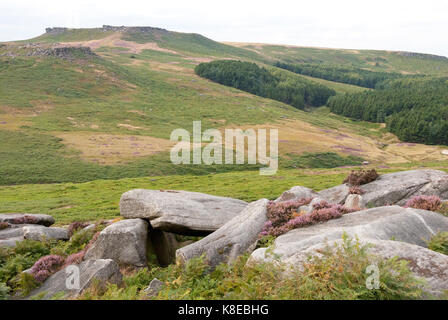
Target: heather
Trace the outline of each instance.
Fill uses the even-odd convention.
[[[441,199],[437,196],[431,196],[419,195],[411,198],[406,202],[405,207],[433,211],[437,211],[441,208],[442,204],[442,203]]]
[[[262,264],[246,265],[248,255],[241,256],[232,264],[221,264],[213,270],[208,266],[203,257],[192,259],[184,265],[175,264],[165,268],[154,267],[149,269],[142,269],[126,275],[123,286],[109,285],[105,288],[94,286],[83,293],[79,298],[92,300],[121,299],[148,299],[142,291],[154,277],[165,283],[164,287],[156,297],[152,298],[157,300],[226,299],[256,300],[261,299],[269,300],[288,299],[292,300],[305,299],[376,299],[416,299],[421,296],[423,283],[410,272],[407,261],[395,259],[378,260],[367,252],[368,247],[353,239],[345,238],[342,243],[325,248],[320,257],[311,257],[302,270],[280,265]],[[376,260],[381,276],[379,289],[368,290],[365,285],[368,275],[365,269]],[[284,276],[287,269],[290,276]]]
[[[359,186],[355,185],[356,186],[351,186],[349,189],[349,194],[362,195],[366,192]]]
[[[57,271],[62,266],[64,262],[64,258],[58,255],[48,255],[39,259],[33,266],[30,271],[36,281],[41,282],[45,281],[49,276]]]
[[[300,207],[309,204],[312,200],[308,198],[303,199],[286,201],[282,202],[269,202],[267,209],[267,214],[268,220],[265,224],[260,236],[262,237],[269,236],[279,236],[293,229],[299,228],[334,219],[339,218],[344,214],[356,211],[339,204],[331,204],[323,200],[320,202],[313,204],[311,214],[303,211],[298,211]]]
[[[9,223],[5,222],[0,222],[0,230],[6,229],[10,227]]]
[[[366,184],[376,180],[379,176],[376,170],[375,169],[367,170],[362,170],[362,169],[357,171],[353,171],[349,174],[348,175],[342,183],[346,183],[350,186],[358,186]]]

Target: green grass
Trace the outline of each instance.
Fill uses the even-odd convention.
[[[138,178],[131,178],[116,180],[100,180],[77,184],[72,183],[50,184],[35,184],[0,187],[0,212],[16,212],[45,213],[54,216],[58,224],[65,224],[75,221],[95,221],[101,219],[109,219],[119,216],[118,204],[122,193],[135,188],[158,189],[173,189],[195,191],[241,199],[249,202],[262,198],[276,199],[283,191],[297,185],[302,185],[317,190],[321,190],[341,183],[345,176],[347,169],[341,169],[335,173],[323,171],[319,174],[308,173],[297,170],[282,170],[273,176],[260,176],[258,171],[232,172],[199,176],[195,175],[181,175]]]

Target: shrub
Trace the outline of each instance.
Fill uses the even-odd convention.
[[[448,255],[448,232],[439,232],[430,239],[427,243],[429,249],[443,254]]]
[[[7,300],[9,296],[10,288],[4,283],[0,283],[0,300]]]
[[[97,239],[100,233],[100,231],[98,231],[92,236],[88,238],[84,238],[84,241],[85,240],[89,239],[87,243],[88,244],[83,245],[81,250],[77,252],[71,254],[66,258],[64,266],[67,266],[73,264],[78,264],[82,262],[84,258],[84,256],[87,251],[93,244]],[[86,233],[86,232],[82,230],[77,233]],[[90,229],[89,232],[91,231]]]
[[[277,236],[291,230],[286,228],[286,223],[295,217],[299,216],[301,213],[297,212],[300,206],[306,205],[310,203],[312,199],[310,198],[304,198],[300,199],[278,202],[270,201],[267,206],[267,216],[268,220],[265,224],[260,236],[272,235]]]
[[[432,211],[436,211],[440,209],[442,205],[442,203],[441,199],[437,196],[430,196],[420,195],[418,196],[414,196],[407,201],[405,205],[405,207]]]
[[[45,281],[50,275],[57,271],[62,266],[64,262],[64,258],[60,256],[56,255],[49,255],[41,258],[35,263],[31,269],[31,273],[37,282],[41,282]]]
[[[12,218],[12,223],[15,224],[36,224],[39,222],[38,218],[37,218],[33,216],[28,215],[24,215],[24,216],[14,218],[13,220]]]
[[[346,183],[351,186],[358,186],[369,183],[376,180],[379,176],[375,169],[370,169],[372,170],[366,170],[352,171],[346,178],[342,183]]]
[[[276,237],[293,229],[298,228],[341,217],[344,214],[357,211],[338,204],[330,204],[326,201],[322,201],[313,205],[313,211],[309,214],[296,211],[301,206],[309,203],[311,199],[300,199],[298,200],[294,200],[275,203],[271,201],[268,205],[268,220],[265,224],[259,238],[262,238],[268,236],[272,236]]]
[[[360,186],[356,186],[358,185],[354,186],[351,186],[349,190],[349,194],[352,194],[361,195],[365,194],[365,191],[360,188]]]
[[[446,202],[442,202],[441,206],[440,207],[437,211],[437,212],[442,214],[443,215],[448,217],[448,203]]]

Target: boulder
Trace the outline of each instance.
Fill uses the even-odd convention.
[[[196,192],[178,191],[150,190],[137,189],[126,192],[122,196],[120,202],[120,211],[122,216],[126,218],[140,218],[149,219],[151,224],[154,229],[186,235],[206,235],[218,229],[237,215],[246,207],[247,203],[243,201],[230,198],[220,197]]]
[[[0,239],[0,247],[15,247],[17,244],[17,242],[20,242],[24,240],[24,238],[22,237],[11,237],[13,238],[4,239]]]
[[[29,226],[23,227],[23,237],[28,240],[41,241],[45,239],[48,240],[66,240],[70,239],[68,230],[63,228],[55,227],[48,227],[35,225],[33,226]]]
[[[121,284],[122,276],[117,263],[110,259],[100,259],[98,260],[88,260],[76,265],[69,266],[57,272],[51,276],[38,288],[32,291],[28,298],[29,299],[34,297],[44,299],[50,299],[57,294],[58,298],[62,298],[75,297],[91,286],[95,278],[101,286],[107,283]],[[77,266],[80,273],[76,272],[79,276],[79,287],[76,286],[77,283],[69,281],[75,276],[72,268]],[[67,287],[67,282],[71,286]]]
[[[223,262],[230,262],[238,256],[253,248],[264,225],[267,220],[267,205],[269,201],[266,199],[261,199],[251,203],[237,216],[213,233],[202,239],[191,244],[181,248],[176,251],[176,258],[179,262],[183,263],[195,257],[198,257],[204,254],[207,261],[211,266],[215,266]]]
[[[159,295],[158,294],[163,288],[165,284],[165,283],[161,281],[156,278],[154,278],[146,289],[144,289],[145,295],[148,299],[149,298]]]
[[[47,227],[52,225],[55,221],[53,217],[49,215],[42,214],[12,213],[8,213],[4,214],[0,214],[0,222],[6,222],[12,224],[37,224],[47,226]]]
[[[295,186],[290,189],[284,192],[283,193],[280,197],[275,200],[275,202],[279,202],[283,201],[300,199],[305,198],[314,198],[318,196],[316,192],[311,189],[301,186]]]
[[[448,199],[448,174],[442,171],[425,169],[426,170],[416,170],[404,171],[380,175],[377,180],[361,186],[365,194],[363,194],[363,200],[367,207],[372,207],[395,204],[401,205],[405,204],[408,199],[416,195],[434,195],[438,196],[442,199]],[[332,203],[344,203],[349,194],[349,187],[346,185],[340,185],[335,187],[321,191],[317,194]]]
[[[331,203],[336,203],[341,204],[345,202],[345,200],[349,194],[349,188],[346,184],[342,184],[328,189],[323,190],[319,192],[318,191],[319,198],[320,197]]]
[[[367,252],[370,256],[371,264],[377,264],[379,260],[388,259],[395,257],[405,260],[409,262],[408,266],[415,276],[422,278],[426,281],[426,286],[422,289],[426,292],[436,296],[442,295],[444,290],[448,290],[448,256],[417,245],[399,241],[387,240],[361,239],[359,244],[364,245],[368,244]],[[317,256],[321,256],[321,252],[327,248],[333,248],[342,246],[344,240],[340,239],[315,244],[303,250],[298,251],[286,260],[281,260],[289,265],[299,269],[303,268],[303,264],[309,262],[310,257]],[[256,263],[257,259],[255,254],[248,262],[248,264]],[[425,294],[423,298],[428,297]]]
[[[363,200],[363,198],[361,195],[353,194],[349,194],[345,202],[344,206],[348,208],[349,209],[353,209],[357,210],[365,208]]]
[[[314,225],[307,227],[295,229],[285,234],[280,236],[275,240],[273,249],[261,248],[256,250],[252,253],[251,260],[272,261],[273,256],[277,257],[283,262],[294,263],[296,255],[312,246],[329,241],[337,240],[341,239],[344,233],[352,237],[357,237],[361,240],[395,240],[424,247],[426,246],[426,241],[430,239],[436,232],[448,231],[448,218],[440,214],[434,212],[409,208],[404,208],[397,206],[387,206],[364,210],[344,215],[340,218],[327,221],[323,223]]]
[[[94,259],[112,259],[120,265],[128,265],[136,267],[146,267],[147,263],[147,257],[148,223],[142,219],[129,219],[119,221],[108,226],[100,233],[97,239],[87,251],[84,257],[85,260]]]

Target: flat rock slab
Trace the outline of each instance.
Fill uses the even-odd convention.
[[[48,240],[67,240],[70,238],[68,230],[63,228],[55,227],[48,227],[37,225],[29,226],[23,227],[23,237],[28,240],[41,241],[45,239]]]
[[[99,283],[100,285],[104,285],[109,282],[109,283],[120,284],[122,280],[122,276],[117,263],[110,259],[101,259],[97,260],[87,260],[78,265],[73,265],[79,268],[79,288],[73,288],[76,283],[69,280],[73,279],[74,273],[72,269],[73,266],[69,266],[57,272],[51,276],[38,288],[32,291],[28,298],[29,299],[36,296],[44,300],[51,299],[54,295],[58,294],[58,298],[74,297],[78,295],[93,284],[95,278]],[[66,287],[69,282],[70,288]]]
[[[53,217],[49,215],[41,214],[14,213],[8,213],[4,214],[0,214],[0,222],[6,222],[12,224],[37,224],[47,226],[47,227],[53,225],[55,221]]]
[[[210,195],[201,193],[184,191],[174,191],[152,190],[136,189],[127,192],[122,195],[120,202],[120,211],[122,216],[126,218],[140,218],[149,219],[152,227],[158,229],[169,232],[187,235],[206,235],[215,231],[236,216],[247,206],[246,202],[235,199]]]
[[[145,267],[147,264],[146,252],[147,254],[148,228],[148,222],[142,219],[127,219],[112,224],[104,229],[99,235],[97,239],[87,251],[84,257],[85,260],[92,259],[112,259],[120,265],[129,265],[137,267]]]
[[[404,205],[408,199],[416,195],[434,195],[438,196],[442,199],[448,199],[448,174],[444,171],[424,169],[426,170],[416,170],[404,171],[380,175],[378,179],[370,183],[361,186],[361,189],[365,192],[362,196],[366,206],[380,206],[396,204],[400,205]],[[349,194],[349,187],[345,184],[318,192],[319,196],[333,203],[339,203],[343,204]]]
[[[17,244],[17,242],[20,242],[24,240],[24,238],[22,237],[11,237],[13,238],[4,239],[0,239],[0,247],[15,247]]]
[[[288,263],[294,263],[296,255],[312,246],[329,241],[342,239],[344,233],[352,237],[357,237],[362,240],[394,240],[425,247],[427,242],[436,232],[448,231],[448,218],[440,214],[430,211],[407,208],[403,208],[398,206],[385,206],[356,212],[344,215],[340,218],[327,221],[327,222],[293,230],[285,234],[278,237],[275,241],[273,250],[268,251],[274,255],[268,254],[267,248],[261,248],[253,251],[251,259],[266,261],[272,261],[272,256],[279,257],[280,261]]]

